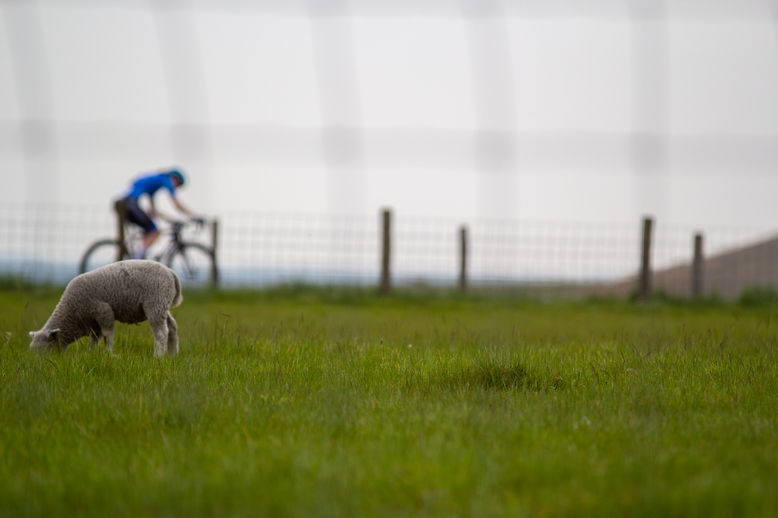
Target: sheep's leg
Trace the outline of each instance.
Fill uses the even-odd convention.
[[[168,327],[167,320],[164,315],[162,319],[155,319],[153,320],[149,319],[149,323],[153,331],[155,342],[155,358],[161,358],[165,353],[167,348],[168,336]]]
[[[168,329],[167,344],[167,352],[169,356],[173,357],[177,356],[179,348],[179,343],[177,323],[172,316],[168,310],[166,318],[166,321]]]
[[[100,327],[103,338],[104,336],[106,349],[109,353],[113,351],[113,340],[115,324],[115,319],[113,311],[111,307],[108,303],[102,302],[96,309],[95,319]],[[95,342],[99,344],[99,337]]]

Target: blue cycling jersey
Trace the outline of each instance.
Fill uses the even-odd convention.
[[[175,198],[175,188],[173,185],[169,174],[165,173],[156,173],[138,177],[132,184],[126,197],[137,199],[143,194],[147,194],[151,197],[161,188],[167,189],[171,194]]]

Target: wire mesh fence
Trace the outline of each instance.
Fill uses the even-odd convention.
[[[540,289],[569,296],[591,294],[625,296],[634,290],[640,263],[642,235],[639,223],[609,223],[504,221],[477,221],[466,224],[451,219],[406,217],[394,214],[391,229],[391,276],[393,285],[444,287],[458,286],[462,266],[461,229],[466,227],[467,255],[467,285],[473,287],[519,287]],[[220,215],[217,254],[221,287],[259,287],[290,283],[369,286],[378,284],[380,272],[382,232],[378,216],[233,212]],[[57,205],[31,206],[0,204],[0,275],[19,277],[32,282],[64,284],[78,274],[83,253],[97,240],[116,236],[116,218],[110,207]],[[705,230],[704,293],[734,298],[751,285],[778,287],[778,241],[768,229],[718,227]],[[651,258],[654,288],[682,296],[691,296],[691,268],[694,238],[699,229],[659,223],[654,233]],[[212,234],[189,226],[182,239],[211,246]],[[154,246],[160,249],[168,245],[163,240]]]
[[[221,280],[224,285],[264,285],[295,282],[326,284],[357,284],[364,285],[376,282],[378,267],[378,233],[377,222],[372,218],[360,216],[314,215],[258,213],[232,213],[220,217],[220,243],[218,252]]]
[[[20,277],[33,282],[65,283],[78,274],[78,260],[90,241],[101,236],[115,236],[115,224],[111,214],[107,207],[50,205],[28,206],[9,204],[0,204],[0,271],[3,275]]]

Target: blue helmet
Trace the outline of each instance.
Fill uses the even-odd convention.
[[[180,186],[183,186],[185,183],[185,178],[183,174],[183,172],[176,168],[171,168],[168,172],[167,174],[172,178],[176,178],[179,182]]]

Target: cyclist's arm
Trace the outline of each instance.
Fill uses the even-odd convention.
[[[197,215],[186,207],[180,202],[176,196],[172,196],[172,201],[176,208],[184,214],[191,219],[197,218]]]

